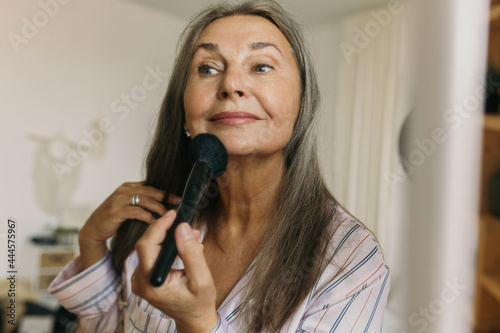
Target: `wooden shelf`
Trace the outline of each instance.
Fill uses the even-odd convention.
[[[484,213],[480,215],[479,224],[479,241],[475,295],[475,320],[474,318],[475,333],[488,333],[500,330],[500,219],[490,213]]]
[[[484,120],[484,129],[491,131],[498,132],[500,133],[500,115],[485,115]]]
[[[500,218],[491,214],[488,196],[488,190],[491,177],[499,172],[500,168],[500,114],[487,114],[484,116],[483,131],[482,166],[480,192],[479,237],[477,257],[474,319],[475,333],[485,333],[500,332]],[[488,41],[488,65],[500,69],[500,0],[491,0],[490,23]]]
[[[481,214],[481,219],[484,223],[485,231],[489,234],[500,234],[500,217],[495,216],[490,213],[485,213]]]
[[[485,274],[480,276],[480,282],[484,288],[485,289],[498,301],[496,302],[500,302],[500,273],[496,274]]]
[[[497,26],[500,22],[500,3],[493,4],[493,2],[491,7],[490,14],[490,23],[493,25]]]

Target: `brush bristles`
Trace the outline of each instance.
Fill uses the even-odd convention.
[[[228,159],[227,151],[221,141],[214,135],[206,133],[197,135],[193,140],[192,138],[189,155],[190,160],[193,164],[198,161],[202,161],[208,165],[214,178],[221,176],[226,170]]]

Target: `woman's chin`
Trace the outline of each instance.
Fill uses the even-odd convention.
[[[227,147],[226,145],[226,149],[228,153],[228,157],[231,158],[242,158],[247,157],[251,158],[259,156],[259,151],[254,148],[242,147],[233,147],[231,146]]]
[[[229,156],[244,156],[254,154],[259,150],[259,145],[253,137],[249,136],[233,135],[229,135],[226,133],[214,133],[221,141],[224,145],[227,151]]]
[[[230,131],[217,131],[207,130],[206,132],[217,136],[227,150],[229,158],[233,158],[233,159],[246,157],[250,158],[263,157],[268,155],[272,155],[272,153],[282,149],[279,138],[268,138],[261,133],[246,133]],[[283,142],[283,147],[287,142]]]

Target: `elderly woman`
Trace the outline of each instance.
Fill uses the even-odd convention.
[[[70,263],[51,284],[50,291],[66,308],[80,316],[85,332],[380,332],[390,284],[389,269],[373,234],[337,203],[326,187],[319,170],[316,148],[316,129],[319,92],[309,52],[299,27],[280,5],[271,0],[254,0],[236,4],[217,4],[197,15],[183,33],[179,51],[160,115],[155,138],[147,159],[147,177],[144,183],[124,183],[91,216],[82,229],[79,237],[81,255]],[[160,250],[160,245],[175,216],[174,208],[179,202],[191,165],[187,156],[191,138],[201,133],[215,134],[227,148],[229,159],[228,169],[217,181],[219,194],[196,217],[193,227],[183,222],[175,231],[178,257],[164,284],[156,288],[149,283],[149,277]],[[109,252],[105,241],[112,236],[113,242]]]

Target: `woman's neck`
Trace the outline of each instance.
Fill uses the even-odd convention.
[[[249,158],[230,158],[227,171],[218,181],[221,200],[220,199],[219,213],[217,225],[218,236],[229,237],[233,239],[251,238],[264,232],[267,228],[267,219],[275,211],[278,194],[285,172],[285,162],[282,154],[277,154],[270,157],[262,158],[255,157]]]

